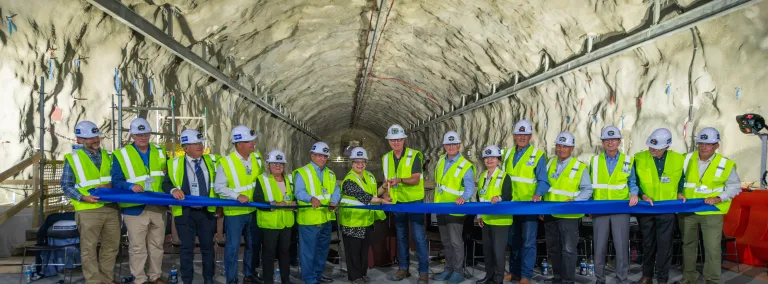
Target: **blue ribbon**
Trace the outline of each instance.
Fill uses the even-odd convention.
[[[500,202],[496,204],[471,202],[460,205],[452,203],[405,203],[389,205],[350,206],[349,208],[380,210],[395,212],[447,214],[492,214],[528,215],[551,214],[617,214],[621,213],[636,214],[661,214],[691,212],[718,211],[715,206],[705,204],[703,199],[691,199],[684,202],[678,200],[654,202],[652,207],[649,202],[640,201],[636,206],[630,207],[627,200],[615,201],[539,202]],[[134,203],[165,206],[169,205],[186,206],[231,206],[265,208],[276,207],[265,203],[252,202],[248,203],[241,203],[235,200],[220,199],[187,195],[184,200],[176,200],[169,194],[152,192],[134,193],[130,191],[103,188],[90,191],[93,195],[98,196],[100,201]]]

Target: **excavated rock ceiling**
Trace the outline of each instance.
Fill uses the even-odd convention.
[[[510,86],[516,73],[522,80],[543,72],[546,57],[550,67],[586,53],[586,34],[596,33],[595,50],[652,24],[651,0],[583,1],[556,0],[532,1],[388,0],[376,27],[380,1],[342,0],[264,1],[228,0],[124,0],[124,4],[160,28],[167,28],[164,4],[175,8],[174,38],[248,88],[271,97],[324,139],[342,148],[351,136],[368,137],[369,146],[383,152],[387,145],[370,137],[382,137],[392,122],[408,126],[461,104],[462,95],[490,95],[495,84],[498,89]],[[561,130],[575,132],[578,145],[576,154],[582,158],[598,151],[597,131],[607,124],[617,125],[625,132],[624,150],[631,153],[643,150],[645,137],[656,127],[669,127],[676,136],[673,150],[684,151],[692,149],[691,133],[705,126],[719,127],[725,139],[720,151],[741,164],[755,163],[759,142],[738,132],[733,117],[743,112],[764,112],[768,57],[768,3],[763,2],[640,47],[416,133],[411,133],[410,144],[423,150],[432,161],[442,150],[439,141],[445,130],[454,129],[462,133],[465,152],[470,157],[491,142],[504,146],[512,145],[511,127],[521,117],[535,121],[535,145],[551,151],[553,137]],[[73,124],[82,119],[94,120],[106,135],[105,145],[111,144],[111,94],[115,94],[115,67],[119,70],[125,105],[168,106],[175,97],[176,116],[207,116],[206,132],[212,151],[222,153],[232,150],[227,137],[232,125],[247,124],[264,133],[258,147],[263,152],[277,147],[291,153],[296,164],[306,162],[306,150],[313,140],[241,98],[195,68],[83,0],[0,0],[1,14],[10,15],[18,30],[10,34],[6,25],[0,33],[0,77],[4,85],[0,92],[10,99],[3,107],[2,150],[9,158],[0,163],[5,168],[29,155],[37,145],[37,99],[41,76],[45,76],[46,149],[57,159],[70,149]],[[373,35],[372,26],[382,29],[369,81],[362,93],[359,118],[352,129],[354,101],[359,90]],[[663,1],[662,22],[709,1]],[[123,117],[124,128],[134,115],[150,118],[154,126],[158,113],[145,111]],[[204,128],[197,120],[179,120],[176,131],[185,127]],[[745,166],[738,171],[756,181],[757,169]],[[171,132],[169,123],[160,124],[162,132]]]

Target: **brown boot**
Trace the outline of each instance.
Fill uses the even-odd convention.
[[[388,278],[391,281],[400,281],[406,278],[411,276],[408,270],[406,270],[398,269],[396,273]]]
[[[503,279],[504,282],[519,281],[520,279],[520,277],[512,274],[513,273],[509,273],[505,275]]]
[[[521,278],[519,282],[519,284],[529,284],[531,283],[529,279],[525,278]]]
[[[429,279],[429,277],[427,273],[424,273],[419,275],[419,280],[418,278],[417,284],[427,284]]]
[[[155,280],[154,283],[155,284],[165,284],[165,282],[161,279],[163,278],[159,278]]]
[[[648,277],[644,276],[640,278],[638,282],[635,283],[637,284],[653,284],[653,281],[651,277]]]

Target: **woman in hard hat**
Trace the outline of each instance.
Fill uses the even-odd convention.
[[[477,215],[478,223],[482,230],[483,251],[485,258],[486,276],[475,283],[479,284],[489,283],[497,283],[501,284],[505,275],[504,261],[509,229],[513,222],[513,215]],[[481,202],[487,202],[495,204],[501,201],[510,201],[512,198],[512,180],[504,170],[499,167],[502,155],[499,147],[494,145],[490,145],[483,150],[482,157],[487,170],[480,175],[478,182],[478,200]]]
[[[369,241],[373,230],[372,226],[375,220],[384,220],[386,216],[383,211],[362,209],[342,208],[340,212],[340,221],[348,267],[348,280],[354,283],[364,283],[370,281],[367,276]],[[351,152],[352,169],[346,176],[342,184],[342,197],[341,202],[342,206],[368,205],[377,203],[386,204],[391,204],[391,199],[378,197],[386,191],[377,187],[376,179],[371,172],[365,170],[368,157],[366,151],[361,147],[356,147]]]
[[[290,256],[289,252],[292,228],[295,220],[293,209],[272,209],[261,209],[257,211],[257,221],[263,234],[262,262],[261,260],[264,283],[273,283],[274,273],[274,260],[277,254],[279,269],[283,271],[280,275],[282,283],[290,283]],[[285,175],[286,154],[278,150],[274,150],[269,153],[266,161],[268,165],[268,171],[258,176],[255,185],[253,200],[257,202],[266,202],[276,206],[296,206],[295,202],[291,175]]]

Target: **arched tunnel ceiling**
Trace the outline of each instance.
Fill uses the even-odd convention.
[[[387,1],[382,19],[387,23],[383,27],[373,63],[372,76],[363,93],[359,126],[381,134],[390,123],[397,122],[406,125],[428,117],[460,102],[460,96],[476,92],[489,93],[492,85],[509,81],[515,72],[528,76],[540,70],[543,53],[548,54],[555,63],[583,53],[586,33],[594,33],[605,36],[624,33],[640,26],[650,19],[650,4],[640,0],[620,1],[594,1],[575,3],[571,1]],[[242,1],[230,0],[204,1],[134,1],[123,1],[147,19],[153,19],[158,26],[164,26],[161,5],[170,4],[178,9],[177,24],[182,32],[175,37],[182,43],[195,48],[197,43],[208,40],[224,57],[233,56],[237,72],[250,76],[318,133],[329,133],[349,126],[354,99],[361,80],[369,46],[374,34],[368,29],[375,24],[378,1],[346,1],[324,0],[300,1]],[[680,7],[689,6],[691,1],[677,1]]]

